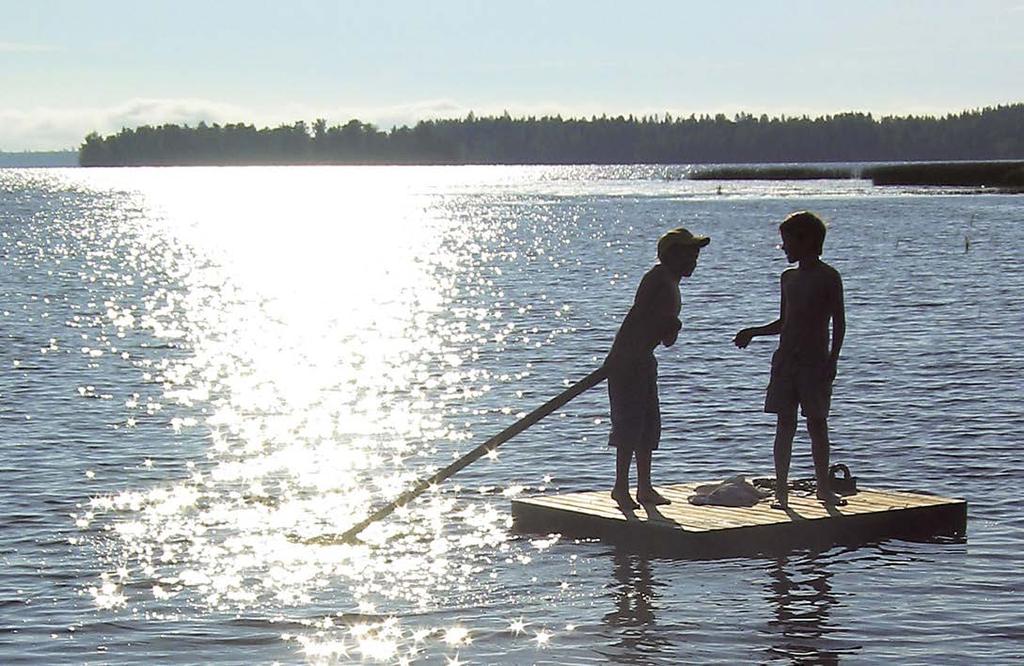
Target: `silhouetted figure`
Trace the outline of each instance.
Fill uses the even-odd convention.
[[[669,504],[654,488],[651,479],[652,452],[658,448],[661,428],[657,381],[657,363],[653,351],[660,343],[667,347],[675,344],[681,325],[679,317],[681,305],[679,282],[684,277],[689,277],[695,269],[700,250],[711,241],[708,237],[695,235],[683,228],[678,228],[663,235],[657,245],[658,263],[645,274],[637,290],[633,304],[621,325],[605,363],[608,374],[608,386],[612,428],[608,444],[616,447],[616,473],[612,496],[624,510],[639,508],[629,493],[629,469],[631,461],[635,455],[637,474],[637,500],[644,504]]]
[[[796,431],[798,404],[805,418],[811,440],[818,498],[827,504],[846,504],[831,489],[829,481],[829,441],[827,421],[838,359],[845,335],[845,315],[842,280],[837,270],[820,260],[827,228],[821,219],[809,212],[798,212],[787,217],[780,225],[783,249],[790,263],[800,262],[798,267],[782,272],[780,318],[770,324],[741,330],[733,339],[738,348],[745,348],[754,336],[780,335],[779,346],[772,358],[771,376],[764,407],[766,412],[777,414],[774,458],[776,477],[775,508],[786,509],[788,500],[788,477],[793,439]],[[831,322],[831,346],[828,340]]]

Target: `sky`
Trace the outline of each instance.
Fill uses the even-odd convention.
[[[431,118],[494,114],[563,116],[732,113],[818,115],[857,110],[878,115],[943,114],[1024,100],[1024,0],[860,0],[848,2],[798,0],[711,2],[707,1],[499,0],[214,0],[0,0],[0,151],[76,148],[88,132],[112,133],[125,126],[171,122],[250,122],[262,127],[321,117],[336,125],[355,118],[386,128]]]

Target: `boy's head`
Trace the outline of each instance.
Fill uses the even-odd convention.
[[[681,276],[690,276],[695,268],[700,249],[710,243],[710,238],[706,236],[696,236],[686,229],[679,227],[664,234],[659,240],[657,246],[658,259],[663,264]]]
[[[791,262],[798,261],[810,255],[821,256],[826,233],[826,225],[816,214],[806,211],[801,211],[791,214],[785,218],[779,227],[783,242],[783,248]]]

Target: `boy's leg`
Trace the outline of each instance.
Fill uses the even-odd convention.
[[[642,450],[638,449],[636,452],[636,457],[638,484],[637,499],[641,504],[650,504],[659,505],[670,504],[669,500],[661,495],[654,489],[651,478],[651,469],[653,452],[650,450]]]
[[[827,418],[808,418],[807,419],[807,430],[811,440],[812,454],[814,465],[818,499],[834,504],[845,504],[845,501],[832,491],[829,476],[830,446],[828,431]]]
[[[777,416],[776,432],[773,450],[776,479],[775,494],[777,508],[786,508],[788,504],[788,475],[791,461],[792,445],[797,425],[797,416],[795,406],[792,411],[780,412]]]
[[[629,469],[633,454],[632,450],[619,445],[616,449],[616,467],[615,484],[611,492],[611,496],[622,508],[629,509],[635,509],[640,507],[629,495]]]
[[[658,448],[661,431],[661,418],[657,384],[656,363],[653,370],[648,376],[647,391],[645,397],[644,427],[642,437],[642,445],[636,449],[637,472],[638,482],[637,499],[641,504],[660,505],[669,504],[670,501],[658,493],[653,487],[651,473],[653,451]]]
[[[629,486],[629,468],[632,457],[632,451],[623,447],[616,447],[616,462],[614,490],[619,490],[628,492]]]
[[[791,459],[792,443],[797,429],[797,412],[799,401],[794,368],[787,364],[784,355],[777,351],[773,354],[770,379],[765,398],[765,412],[777,414],[776,431],[773,450],[775,473],[775,501],[772,508],[784,509],[788,508],[788,477]]]

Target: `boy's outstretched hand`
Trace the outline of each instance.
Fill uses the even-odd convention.
[[[662,338],[662,343],[666,348],[671,346],[677,341],[678,334],[681,329],[681,320],[676,318],[671,328],[671,331]]]
[[[737,347],[742,349],[748,346],[753,337],[753,331],[749,327],[738,332],[734,338],[734,343]]]

